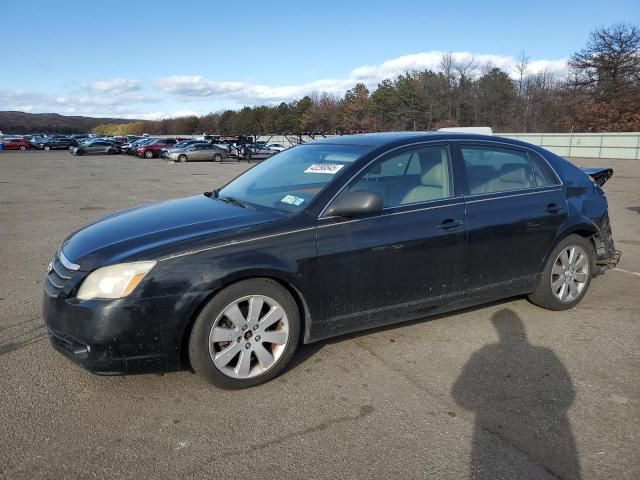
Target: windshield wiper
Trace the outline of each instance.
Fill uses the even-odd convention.
[[[248,204],[237,199],[233,197],[227,196],[221,196],[217,195],[213,198],[215,198],[224,202],[238,206],[242,208],[249,208]]]

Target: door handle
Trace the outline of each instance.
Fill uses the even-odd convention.
[[[552,204],[548,204],[545,210],[545,212],[552,214],[561,212],[563,209],[562,207],[555,204],[556,203],[550,203]]]
[[[443,220],[441,224],[436,226],[436,228],[444,230],[449,230],[453,229],[458,228],[463,225],[463,222],[452,218],[448,218]]]

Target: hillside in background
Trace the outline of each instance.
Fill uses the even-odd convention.
[[[97,126],[104,123],[119,124],[133,122],[136,120],[130,119],[100,118],[77,116],[66,116],[53,113],[41,113],[37,114],[15,111],[0,111],[0,129],[4,134],[55,133],[69,134],[74,133],[88,133]]]

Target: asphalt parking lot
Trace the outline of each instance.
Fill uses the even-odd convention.
[[[595,280],[582,304],[567,312],[544,311],[520,298],[403,325],[357,334],[303,347],[289,370],[273,382],[245,391],[219,391],[189,372],[121,377],[97,377],[80,369],[49,347],[40,313],[43,279],[51,256],[67,233],[108,212],[151,201],[199,193],[218,186],[247,168],[247,163],[173,163],[122,156],[73,157],[66,152],[0,152],[0,479],[54,478],[414,478],[532,478],[639,479],[640,470],[640,164],[629,161],[576,161],[579,165],[612,166],[616,173],[607,185],[614,236],[623,255],[619,268]]]

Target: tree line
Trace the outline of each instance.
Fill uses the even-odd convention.
[[[104,134],[199,134],[203,133],[228,135],[249,134],[338,133],[404,130],[430,130],[450,126],[491,126],[496,132],[640,131],[640,28],[629,24],[618,24],[593,30],[585,46],[570,57],[567,77],[560,78],[550,71],[531,72],[529,59],[523,51],[512,72],[490,66],[479,67],[475,60],[459,61],[450,54],[443,54],[439,71],[425,70],[408,72],[393,79],[384,79],[372,92],[361,82],[348,90],[343,97],[322,93],[313,93],[300,99],[271,106],[264,105],[212,113],[200,117],[192,116],[155,121],[135,122],[122,125],[104,124],[95,128],[94,132]]]

